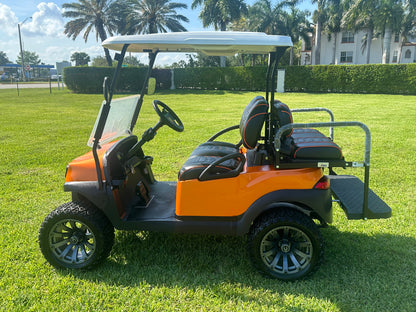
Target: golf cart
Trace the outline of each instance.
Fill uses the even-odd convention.
[[[344,210],[348,219],[389,218],[392,210],[369,188],[369,178],[371,138],[369,129],[360,122],[335,122],[331,111],[324,108],[290,110],[288,106],[275,99],[276,74],[278,61],[286,49],[292,45],[290,37],[269,35],[261,33],[225,32],[185,32],[112,37],[103,42],[103,46],[120,52],[115,56],[118,63],[111,82],[106,77],[103,85],[104,99],[88,143],[92,151],[69,162],[66,173],[64,190],[72,193],[72,201],[57,208],[46,217],[40,228],[39,241],[42,254],[54,267],[77,269],[89,268],[104,260],[109,255],[114,239],[114,230],[155,231],[231,235],[247,235],[248,252],[255,267],[264,274],[283,280],[293,280],[307,276],[319,267],[323,244],[318,225],[326,225],[332,222],[332,203],[334,198]],[[207,55],[268,54],[268,68],[265,80],[265,96],[257,96],[249,102],[242,114],[240,124],[222,130],[195,148],[179,171],[177,181],[156,181],[152,172],[153,158],[144,152],[143,146],[155,137],[156,132],[165,125],[180,133],[184,127],[178,115],[166,104],[158,100],[153,100],[153,107],[160,120],[139,138],[132,133],[140,113],[147,84],[157,55],[165,52],[200,52]],[[149,69],[140,94],[112,100],[117,79],[126,52],[149,53]],[[334,127],[360,127],[365,133],[364,160],[351,162],[345,159],[341,149],[333,140]],[[293,123],[292,113],[322,111],[329,113],[330,122],[302,124]],[[339,167],[364,167],[365,175],[364,182],[352,175],[337,175],[334,170]],[[218,137],[232,130],[239,130],[241,137],[240,142],[224,142]],[[323,127],[330,128],[329,137],[316,130]]]

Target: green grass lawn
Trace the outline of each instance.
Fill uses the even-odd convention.
[[[15,90],[0,90],[0,216],[1,220],[0,251],[0,311],[101,311],[106,310],[131,311],[333,311],[415,311],[416,297],[416,139],[414,126],[416,121],[416,96],[284,93],[278,97],[292,108],[321,106],[333,110],[336,120],[358,120],[368,125],[372,132],[371,187],[393,208],[393,217],[385,220],[348,221],[339,207],[334,207],[334,223],[321,231],[326,242],[325,259],[319,270],[306,280],[286,283],[263,277],[252,268],[245,249],[245,238],[122,232],[117,231],[114,248],[109,258],[100,266],[90,271],[59,271],[51,267],[42,256],[37,241],[38,230],[44,217],[57,206],[70,200],[70,194],[63,192],[64,173],[68,162],[89,150],[86,144],[102,100],[102,96],[71,94],[66,90],[50,94],[47,89],[24,89],[17,98]],[[164,126],[154,140],[144,146],[145,153],[154,157],[154,172],[158,180],[174,180],[180,167],[194,147],[224,127],[238,123],[245,105],[258,93],[247,92],[178,91],[160,93],[145,99],[136,134],[155,124],[158,118],[151,107],[151,99],[162,100],[175,110],[185,124],[185,132],[178,133]],[[341,145],[348,160],[362,160],[364,142],[361,130],[349,129],[335,129],[335,141]],[[324,112],[311,115],[297,114],[295,120],[328,121]],[[341,170],[337,173],[363,174],[360,169]]]

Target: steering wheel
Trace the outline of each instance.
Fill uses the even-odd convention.
[[[160,118],[160,122],[168,126],[174,130],[178,132],[183,132],[184,128],[183,124],[179,117],[174,113],[174,111],[165,104],[162,102],[158,100],[154,100],[153,103],[153,107],[156,112]],[[162,110],[159,110],[161,106]]]

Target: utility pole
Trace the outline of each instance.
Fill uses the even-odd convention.
[[[21,36],[21,32],[20,25],[23,25],[26,21],[26,20],[30,18],[30,19],[33,17],[27,17],[22,23],[18,23],[18,30],[19,38],[20,48],[21,58],[22,76],[24,82],[26,80],[25,75],[24,59],[23,54],[23,49]]]

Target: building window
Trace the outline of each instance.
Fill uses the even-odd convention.
[[[343,63],[352,63],[353,61],[353,52],[351,51],[345,51],[341,52],[340,62]]]
[[[392,63],[397,63],[398,57],[398,52],[396,49],[393,53]]]
[[[341,42],[344,43],[354,43],[354,33],[352,32],[343,32],[342,34],[342,38]]]
[[[405,53],[405,58],[407,59],[411,58],[411,53],[410,49],[407,49]]]
[[[394,42],[399,42],[399,36],[400,38],[399,33],[396,33],[394,38]]]

